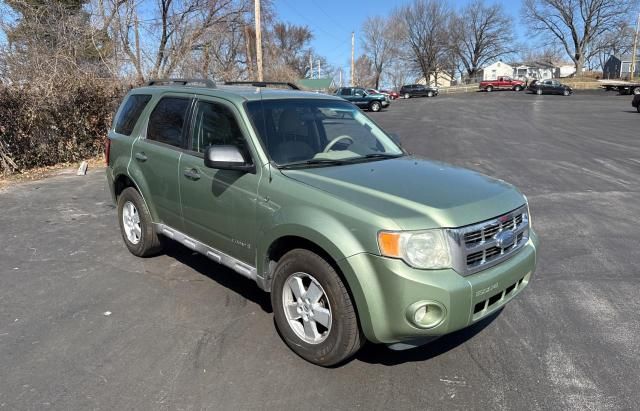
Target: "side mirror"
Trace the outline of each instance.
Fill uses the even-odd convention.
[[[245,172],[255,172],[255,165],[253,164],[247,163],[244,157],[238,148],[238,147],[230,145],[222,145],[220,146],[211,146],[206,149],[204,156],[204,165],[209,168],[224,170],[233,170]]]

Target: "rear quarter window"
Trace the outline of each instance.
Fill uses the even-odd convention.
[[[151,98],[151,95],[133,94],[128,97],[116,120],[114,129],[116,133],[128,136],[132,133],[135,126],[142,112]]]

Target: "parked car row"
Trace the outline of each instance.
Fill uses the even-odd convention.
[[[439,89],[430,85],[414,84],[408,84],[401,87],[399,92],[356,87],[339,87],[334,94],[353,103],[359,107],[370,111],[377,112],[385,108],[389,107],[391,101],[401,97],[406,99],[414,97],[436,97],[439,93]],[[557,79],[533,80],[527,85],[524,81],[516,80],[506,76],[501,76],[494,80],[481,81],[478,88],[482,91],[491,92],[495,90],[506,90],[521,91],[525,89],[534,94],[540,95],[545,94],[557,94],[567,96],[573,94],[573,90],[570,86],[562,84]]]
[[[419,84],[410,84],[402,86],[399,92],[384,90],[379,90],[371,88],[353,87],[339,87],[334,94],[346,100],[351,102],[360,108],[375,112],[377,112],[385,108],[389,107],[391,101],[402,97],[407,99],[413,97],[433,97],[438,95],[439,91],[437,87],[427,86]]]
[[[494,80],[487,80],[479,83],[479,89],[482,91],[491,92],[495,90],[509,90],[518,91],[525,90],[525,88],[532,93],[539,95],[546,94],[558,94],[568,96],[573,93],[573,89],[569,86],[563,84],[555,79],[533,80],[527,86],[526,83],[520,80],[515,80],[506,76],[501,76]]]

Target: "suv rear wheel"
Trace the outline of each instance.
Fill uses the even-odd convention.
[[[492,92],[493,91],[493,87],[491,86],[487,86],[485,90],[488,92]]]
[[[162,248],[162,243],[153,226],[151,216],[142,197],[135,188],[128,187],[119,195],[117,206],[121,233],[126,246],[132,254],[141,257],[147,257],[158,253]]]
[[[364,343],[353,304],[346,288],[335,270],[325,259],[307,249],[295,249],[285,254],[276,266],[272,288],[271,298],[276,326],[285,342],[293,351],[306,360],[322,366],[330,366],[340,363],[355,354]]]
[[[370,103],[369,109],[374,112],[376,112],[380,111],[381,107],[381,106],[380,102],[376,101],[374,101]]]
[[[404,97],[405,99],[409,99],[410,97],[410,93],[406,92],[405,94],[404,92]]]

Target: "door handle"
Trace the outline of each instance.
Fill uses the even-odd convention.
[[[147,160],[148,158],[144,152],[138,152],[135,154],[135,158],[140,161],[143,162]]]
[[[200,175],[196,169],[185,169],[183,175],[184,173],[184,176],[192,180],[198,180],[200,179]]]

